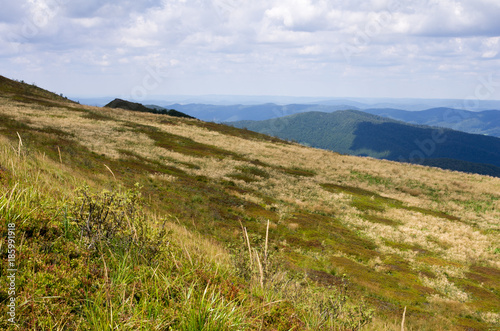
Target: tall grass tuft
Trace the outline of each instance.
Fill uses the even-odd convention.
[[[179,326],[179,330],[187,331],[196,330],[216,331],[233,330],[240,330],[245,327],[244,316],[241,309],[235,301],[228,300],[221,295],[216,289],[208,284],[200,297],[197,284],[192,284],[185,293],[185,300],[187,307],[187,314],[182,317],[182,321]]]

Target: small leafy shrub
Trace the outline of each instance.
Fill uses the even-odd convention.
[[[138,206],[140,202],[140,195],[137,191],[131,190],[121,193],[106,191],[97,194],[90,192],[89,187],[84,187],[77,190],[78,199],[73,208],[76,215],[76,221],[81,230],[81,234],[82,240],[86,240],[88,248],[93,248],[102,241],[108,244],[120,240],[124,243],[129,243],[132,241],[137,241],[137,230],[134,223],[137,223],[137,218],[143,217],[139,211]]]
[[[75,221],[80,230],[80,238],[86,245],[88,249],[97,249],[107,246],[129,250],[133,245],[134,250],[145,253],[150,258],[154,258],[163,246],[166,236],[164,226],[158,231],[152,229],[143,210],[143,201],[137,185],[136,187],[122,192],[112,192],[105,190],[99,193],[92,193],[88,187],[83,187],[77,190],[77,200],[72,206],[72,213],[75,217]]]

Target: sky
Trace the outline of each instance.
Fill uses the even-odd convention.
[[[64,95],[88,97],[111,96],[139,100],[164,95],[256,95],[344,97],[437,98],[500,100],[500,0],[494,0],[253,0],[3,0],[0,15],[0,75],[28,82]]]

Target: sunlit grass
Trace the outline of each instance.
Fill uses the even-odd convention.
[[[0,114],[0,214],[4,234],[7,222],[15,222],[24,238],[20,250],[28,259],[20,261],[20,309],[26,328],[85,329],[87,321],[97,329],[194,329],[203,324],[209,329],[351,329],[373,316],[373,323],[365,329],[397,329],[404,305],[408,307],[407,330],[449,329],[459,325],[490,327],[499,321],[500,302],[498,282],[499,260],[500,179],[386,161],[340,155],[281,141],[201,121],[68,104],[23,102],[0,98]],[[98,249],[88,241],[73,206],[80,199],[76,190],[86,184],[95,196],[107,191],[124,194],[139,182],[144,203],[139,223],[130,228],[125,217],[123,232],[117,237],[133,246],[114,246],[106,240]],[[276,258],[274,267],[264,265],[264,241]],[[150,248],[140,248],[134,237],[143,232]],[[437,318],[433,310],[441,304],[451,308]],[[249,254],[242,226],[247,229],[252,254]],[[341,279],[348,285],[348,293],[343,301]],[[162,237],[160,251],[150,249]],[[270,223],[266,241],[267,219]]]

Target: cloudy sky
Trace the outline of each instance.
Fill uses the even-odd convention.
[[[354,97],[391,97],[500,99],[500,0],[492,0],[185,0],[3,0],[0,15],[0,75],[25,81],[70,96],[115,96],[139,99],[157,95],[203,95],[207,94]]]

